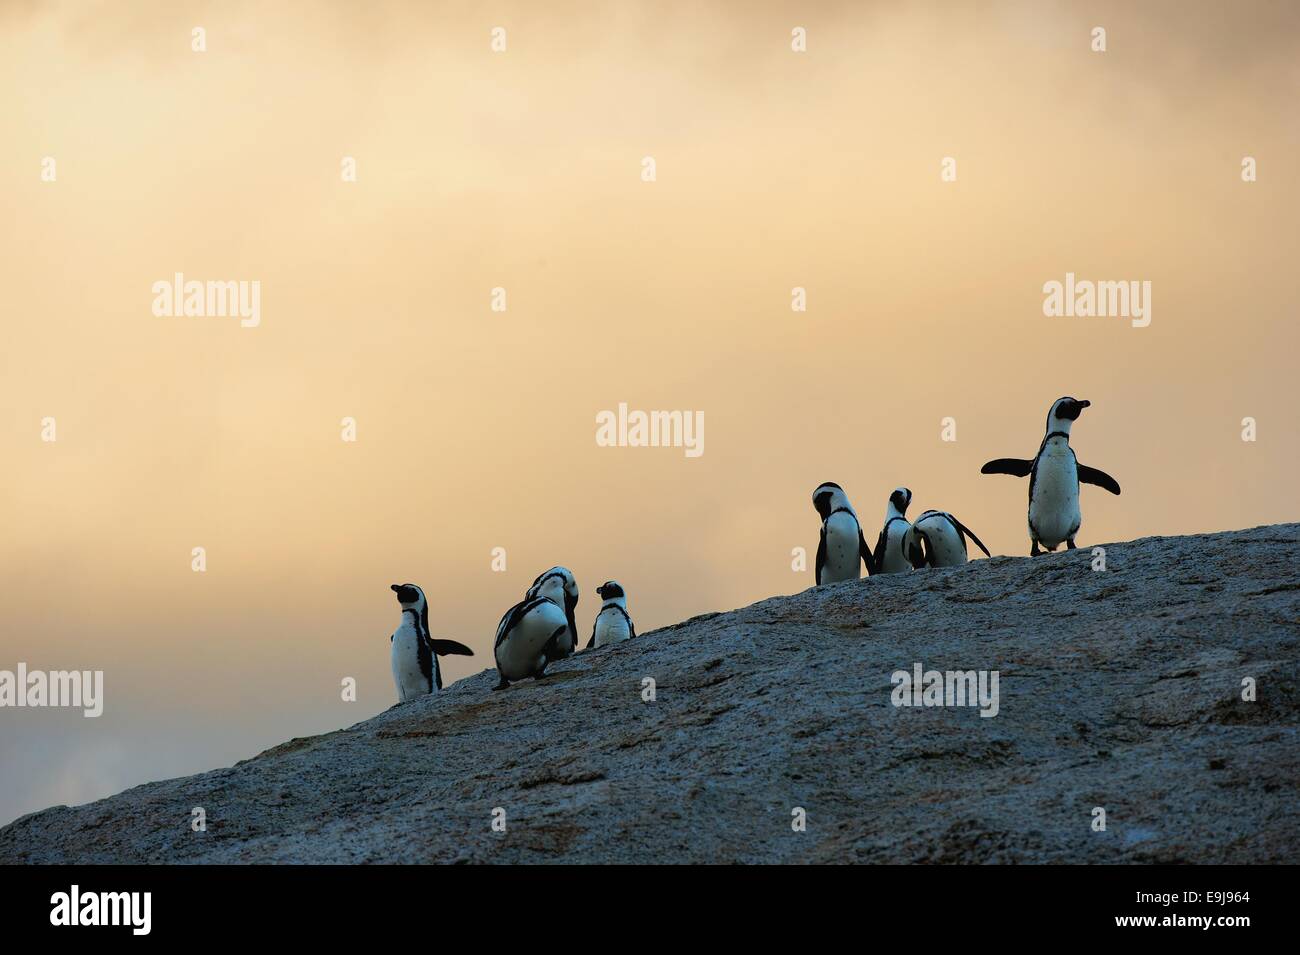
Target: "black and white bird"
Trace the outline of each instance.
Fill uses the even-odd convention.
[[[968,558],[966,540],[968,536],[987,556],[991,556],[988,550],[973,532],[948,512],[926,510],[913,524],[913,534],[915,541],[910,556],[914,567],[947,567],[965,564]]]
[[[891,493],[887,503],[884,522],[873,555],[876,573],[897,573],[913,569],[916,544],[912,525],[905,516],[913,494],[907,487],[898,487]]]
[[[634,625],[627,611],[626,596],[624,589],[617,580],[609,580],[596,590],[604,602],[594,621],[592,635],[585,649],[598,649],[636,637]]]
[[[556,565],[537,577],[526,593],[526,599],[541,596],[547,596],[563,607],[569,628],[566,634],[547,648],[547,661],[552,662],[568,656],[576,651],[578,636],[574,612],[579,599],[579,588],[573,573],[567,568]]]
[[[558,642],[574,643],[569,634],[569,624],[563,607],[550,597],[538,595],[527,598],[510,608],[502,617],[497,628],[494,651],[500,681],[494,690],[505,689],[511,683],[528,677],[541,678]]]
[[[391,584],[401,607],[401,624],[391,636],[391,665],[399,702],[405,702],[443,687],[437,656],[451,654],[472,656],[474,651],[454,640],[432,638],[429,629],[427,600],[420,586],[408,584]]]
[[[1041,554],[1040,545],[1052,552],[1064,540],[1068,549],[1075,549],[1075,537],[1080,526],[1079,483],[1097,485],[1116,495],[1122,493],[1119,484],[1105,472],[1080,464],[1069,443],[1071,427],[1084,409],[1090,406],[1090,401],[1064,397],[1054,402],[1047,416],[1045,436],[1033,460],[1003,458],[987,462],[980,471],[985,474],[1008,474],[1019,477],[1029,476],[1028,528],[1032,543],[1031,557]]]
[[[861,565],[865,564],[869,576],[877,571],[871,553],[866,544],[857,515],[842,488],[837,483],[827,482],[818,486],[813,493],[814,506],[822,521],[815,570],[816,585],[859,579]]]

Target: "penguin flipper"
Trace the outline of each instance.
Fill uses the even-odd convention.
[[[860,557],[866,565],[868,576],[873,576],[876,572],[876,568],[872,551],[867,546],[861,527],[859,527],[859,545]]]
[[[949,516],[953,523],[961,533],[968,537],[984,552],[986,556],[991,558],[991,554],[987,548],[971,530],[954,517]]]
[[[815,574],[815,585],[820,585],[821,581],[821,574],[825,565],[826,557],[826,528],[824,522],[820,531],[819,545],[816,557]]]
[[[981,474],[1006,474],[1019,477],[1029,476],[1033,468],[1033,460],[1002,458],[987,462],[981,469]]]
[[[431,639],[432,650],[438,655],[459,655],[474,656],[473,651],[466,646],[456,641],[447,639]]]
[[[886,549],[887,533],[883,528],[879,535],[873,557],[874,564],[878,571],[883,567],[883,561]]]
[[[566,623],[555,630],[543,648],[543,662],[539,670],[534,674],[534,678],[544,675],[543,671],[548,663],[558,659],[562,659],[558,646],[559,638],[568,631],[568,624]],[[576,647],[576,633],[573,642]]]
[[[593,621],[592,635],[584,648],[585,650],[589,650],[593,648],[596,634],[596,622]],[[597,617],[599,617],[598,613]]]
[[[1114,495],[1120,495],[1122,489],[1116,480],[1101,470],[1077,464],[1078,478],[1080,482],[1102,487]]]
[[[923,530],[914,530],[913,539],[909,545],[905,537],[903,545],[905,552],[904,556],[916,571],[932,564],[933,550],[928,537]]]

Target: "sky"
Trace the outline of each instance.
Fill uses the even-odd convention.
[[[810,494],[824,480],[843,484],[873,542],[892,488],[911,487],[914,510],[951,510],[997,554],[1026,555],[1025,481],[978,473],[990,457],[1032,457],[1051,401],[1066,394],[1092,401],[1072,433],[1079,459],[1116,477],[1123,496],[1084,487],[1079,545],[1296,521],[1297,181],[1300,7],[1286,3],[375,3],[9,2],[0,4],[0,232],[6,302],[0,314],[0,668],[103,670],[105,713],[0,708],[0,823],[51,804],[84,802],[145,781],[224,766],[287,739],[355,724],[394,703],[388,636],[400,622],[391,582],[423,585],[434,633],[468,643],[477,655],[442,660],[448,681],[491,666],[495,623],[541,570],[563,563],[579,580],[578,630],[585,644],[604,579],[621,580],[638,632],[810,586],[819,525]],[[1044,315],[1045,282],[1078,280],[1150,282],[1150,322]],[[703,448],[600,446],[596,416],[619,407],[703,415]],[[260,318],[155,314],[154,283],[187,280],[259,282]]]

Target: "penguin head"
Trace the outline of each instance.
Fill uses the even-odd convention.
[[[404,584],[393,584],[389,587],[396,595],[403,609],[423,610],[427,605],[425,597],[421,588],[413,584],[408,583]]]
[[[898,487],[891,493],[886,513],[887,518],[898,517],[904,517],[912,497],[912,492],[907,487]]]
[[[576,579],[570,570],[561,566],[554,566],[537,577],[526,593],[526,599],[542,596],[548,597],[562,606],[569,607],[575,606],[580,596]]]
[[[415,612],[420,624],[419,628],[427,638],[429,634],[428,623],[428,616],[429,610],[426,598],[421,588],[413,584],[407,583],[405,584],[393,584],[389,587],[395,593],[404,612],[410,610]]]
[[[1077,420],[1083,410],[1091,405],[1089,400],[1079,400],[1066,396],[1058,399],[1049,411],[1046,428],[1046,433],[1057,431],[1068,433],[1073,422]]]
[[[820,517],[825,521],[835,509],[840,508],[852,509],[846,494],[838,484],[831,482],[825,482],[817,487],[813,494],[813,503]]]
[[[609,580],[600,586],[596,591],[603,601],[615,600],[625,605],[626,599],[625,592],[617,580]]]

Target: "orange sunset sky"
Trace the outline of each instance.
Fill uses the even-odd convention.
[[[351,725],[394,703],[388,636],[400,621],[390,582],[416,581],[430,594],[433,633],[467,642],[478,655],[443,660],[448,680],[491,666],[494,625],[540,571],[558,562],[574,569],[583,593],[576,617],[585,644],[602,580],[621,580],[639,632],[810,586],[813,570],[792,571],[792,549],[818,544],[811,490],[827,479],[844,485],[873,541],[891,488],[911,487],[914,507],[952,510],[998,554],[1027,555],[1024,481],[978,474],[986,459],[1034,454],[1050,402],[1063,394],[1091,400],[1072,437],[1080,459],[1117,477],[1122,497],[1085,487],[1080,545],[1296,520],[1300,6],[1289,3],[585,3],[29,2],[0,2],[0,226],[5,278],[0,340],[0,668],[103,669],[105,714],[0,709],[0,822],[53,803],[87,801],[139,782],[225,765],[288,738]],[[1152,323],[1043,316],[1043,283],[1081,278],[1152,282]],[[262,320],[154,316],[152,284],[180,272],[190,279],[260,281]],[[595,415],[619,406],[704,413],[704,450],[598,447]],[[357,679],[358,701],[340,700],[341,679]],[[807,288],[807,312],[791,311],[793,287]],[[494,26],[507,28],[505,53],[490,49]],[[507,311],[489,308],[494,287],[507,289]],[[1241,440],[1243,417],[1257,419],[1257,441]],[[803,26],[808,50],[791,51],[791,29]],[[341,441],[342,418],[356,419],[357,441]],[[1107,51],[1091,50],[1093,27],[1106,28]],[[1243,157],[1256,159],[1257,182],[1242,181]],[[207,572],[190,570],[197,546],[207,549]],[[356,182],[342,181],[343,157],[356,158]],[[943,418],[955,418],[957,441],[941,441]],[[56,419],[57,441],[41,440],[44,418]],[[206,52],[191,49],[193,27],[205,29]]]

